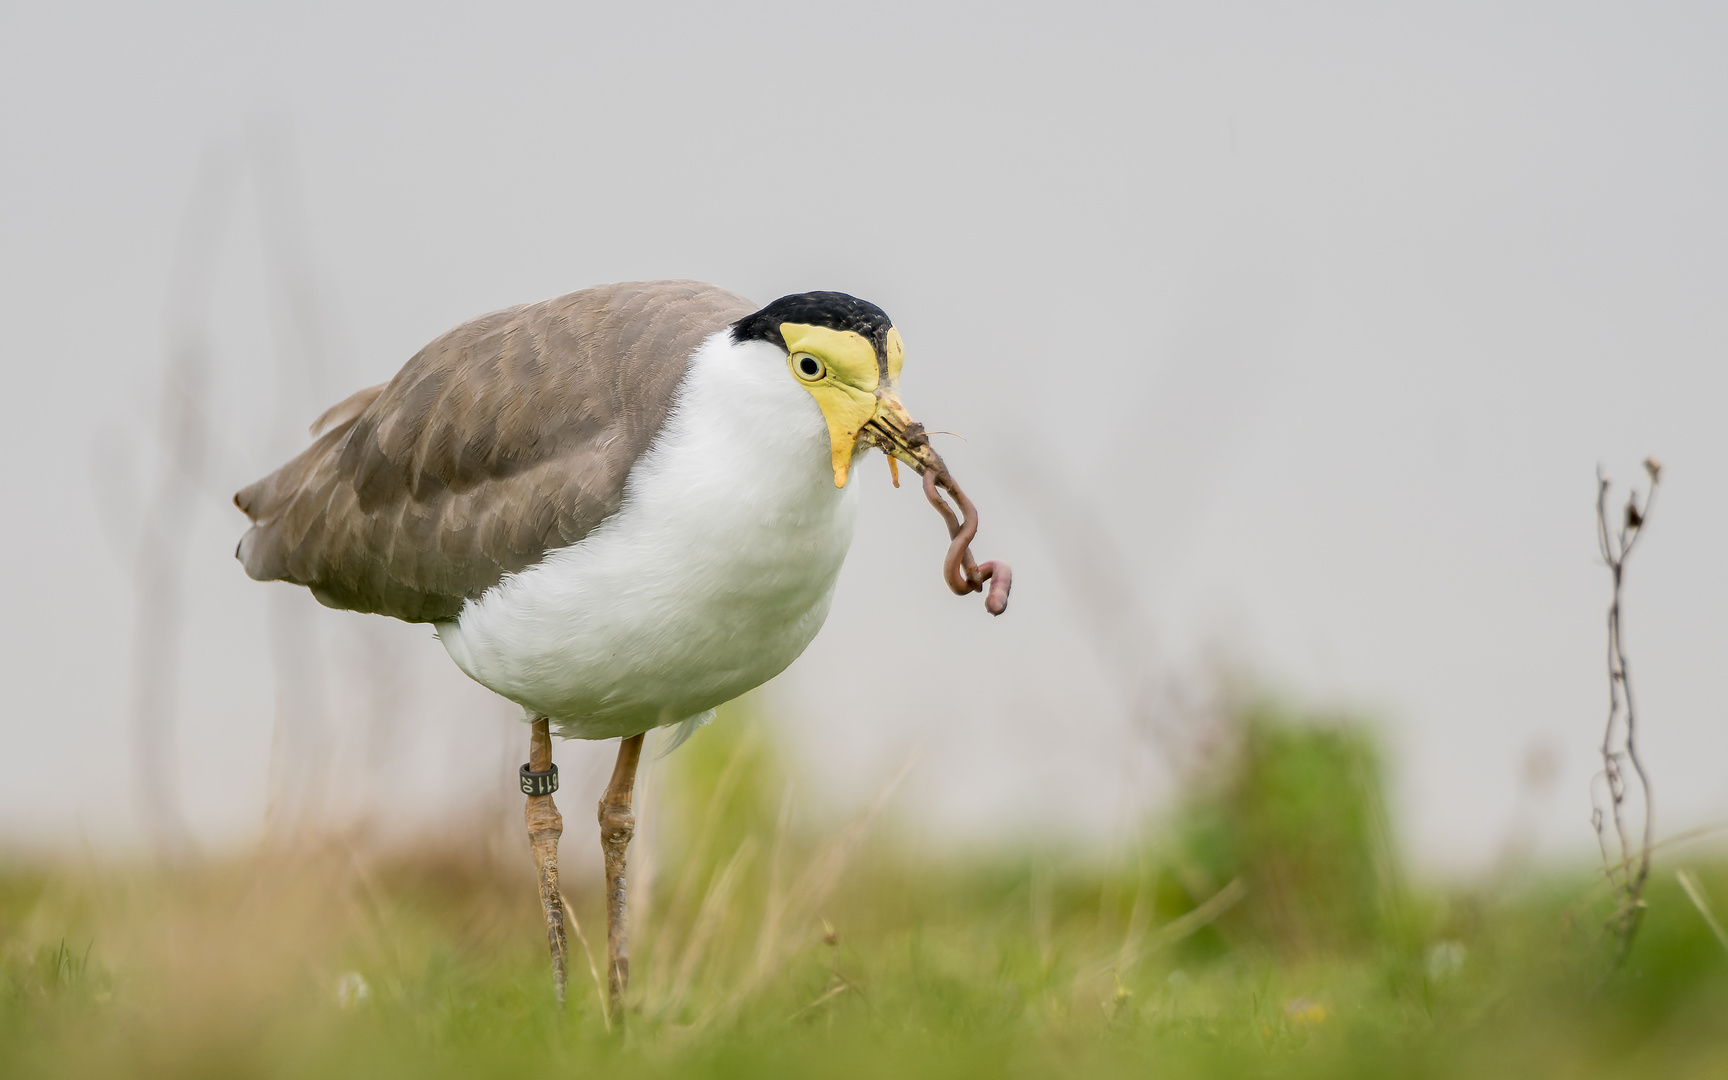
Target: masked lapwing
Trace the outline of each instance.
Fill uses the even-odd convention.
[[[565,995],[564,913],[555,860],[563,823],[551,797],[557,786],[549,736],[621,740],[617,763],[598,809],[606,876],[609,1004],[619,1018],[627,977],[625,850],[633,834],[632,790],[646,730],[679,723],[685,735],[720,705],[776,676],[804,651],[824,622],[858,514],[853,464],[872,445],[913,466],[948,523],[952,543],[943,572],[954,592],[978,591],[989,578],[988,609],[999,614],[1007,600],[1008,570],[1001,564],[974,565],[967,549],[977,517],[898,399],[902,338],[881,308],[840,292],[802,292],[759,307],[730,292],[691,280],[613,284],[483,316],[436,338],[387,383],[352,394],[317,420],[309,449],[235,497],[252,523],[236,553],[251,578],[302,584],[327,606],[433,625],[450,658],[472,679],[523,707],[532,726],[529,759],[520,775],[558,997]],[[957,517],[937,495],[940,486],[961,506]]]

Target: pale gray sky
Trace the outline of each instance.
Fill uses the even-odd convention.
[[[671,276],[707,278],[760,300],[817,287],[849,290],[885,306],[907,339],[906,400],[922,420],[967,436],[944,451],[985,515],[978,552],[1016,565],[1014,610],[999,621],[939,583],[940,526],[914,490],[891,491],[880,464],[864,468],[866,516],[826,632],[766,698],[836,806],[867,796],[920,743],[924,754],[903,797],[942,836],[1004,835],[1023,828],[1109,829],[1166,782],[1104,666],[1076,597],[1076,547],[1039,519],[1081,508],[1135,561],[1120,585],[1139,609],[1121,649],[1183,672],[1219,655],[1294,699],[1378,716],[1397,757],[1399,826],[1425,865],[1469,869],[1491,860],[1517,821],[1520,764],[1533,746],[1559,754],[1560,780],[1533,817],[1545,852],[1588,849],[1586,786],[1604,705],[1601,616],[1606,588],[1591,536],[1594,467],[1630,480],[1647,452],[1668,463],[1663,501],[1633,572],[1628,618],[1663,832],[1728,817],[1728,361],[1728,16],[1719,5],[850,5],[10,5],[0,9],[0,324],[7,399],[0,450],[9,465],[0,558],[11,571],[0,630],[0,835],[35,844],[82,834],[99,846],[136,840],[127,727],[133,511],[115,496],[157,475],[153,430],[171,313],[208,312],[216,431],[205,501],[183,546],[187,583],[178,785],[200,836],[233,843],[259,830],[277,698],[325,702],[332,732],[398,702],[395,733],[327,774],[336,805],[376,761],[412,772],[413,815],[459,814],[513,771],[518,735],[423,630],[328,611],[247,580],[230,556],[242,519],[218,499],[279,463],[323,404],[389,375],[429,338],[474,314],[604,281]],[[270,626],[310,635],[331,660],[327,684],[277,686]],[[298,356],[290,295],[314,313],[324,361],[279,381],[278,353]],[[171,297],[177,252],[196,251],[209,233],[207,306]],[[364,677],[381,663],[400,673],[385,693]]]

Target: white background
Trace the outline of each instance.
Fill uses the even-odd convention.
[[[672,276],[710,279],[758,300],[820,287],[856,292],[890,311],[908,343],[904,398],[927,425],[963,433],[942,448],[985,516],[977,551],[1015,563],[1014,608],[998,621],[940,585],[940,526],[914,489],[891,491],[880,462],[863,467],[865,518],[825,633],[763,699],[831,807],[856,804],[922,746],[900,804],[932,838],[1005,840],[1028,830],[1106,837],[1168,791],[1158,749],[1132,717],[1122,672],[1240,672],[1289,701],[1374,716],[1394,753],[1399,828],[1423,866],[1453,872],[1481,869],[1522,829],[1550,856],[1588,851],[1588,782],[1605,702],[1601,620],[1607,589],[1592,538],[1593,469],[1631,480],[1646,453],[1667,463],[1661,506],[1634,565],[1627,616],[1663,833],[1728,817],[1728,424],[1727,37],[1720,5],[1002,5],[375,5],[347,4],[9,4],[0,10],[0,460],[5,464],[0,637],[0,834],[21,845],[138,843],[129,708],[138,522],[163,467],[157,436],[163,365],[188,326],[209,333],[212,445],[191,530],[174,546],[185,575],[183,619],[145,611],[143,626],[181,630],[173,786],[197,835],[220,847],[258,836],[271,785],[323,786],[324,813],[351,813],[361,781],[399,792],[380,813],[435,826],[507,797],[522,738],[506,711],[456,673],[426,629],[325,611],[285,587],[250,583],[229,556],[243,522],[222,500],[290,455],[323,405],[389,375],[433,335],[478,313],[604,281]],[[320,733],[298,779],[268,778],[283,715]],[[282,686],[270,628],[305,640],[317,685]],[[1532,794],[1520,778],[1531,753],[1557,757],[1557,781]]]

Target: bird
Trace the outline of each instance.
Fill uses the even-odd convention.
[[[799,292],[760,306],[730,291],[694,280],[661,280],[602,285],[473,318],[431,341],[388,382],[355,392],[315,420],[307,449],[234,497],[249,523],[235,553],[250,578],[304,586],[325,606],[431,625],[452,662],[471,679],[520,706],[530,727],[529,760],[518,773],[558,1001],[566,996],[565,908],[556,865],[562,826],[551,737],[620,740],[616,763],[598,807],[606,886],[608,1012],[621,1020],[629,976],[626,853],[634,832],[633,785],[647,730],[675,725],[673,746],[713,716],[713,709],[777,676],[805,650],[826,620],[859,512],[855,462],[872,447],[913,468],[948,524],[951,542],[943,573],[953,592],[984,591],[992,614],[1005,609],[1010,577],[1005,563],[974,564],[967,549],[978,516],[898,397],[905,347],[898,328],[880,307],[840,291]],[[939,488],[960,504],[958,517],[940,498]]]

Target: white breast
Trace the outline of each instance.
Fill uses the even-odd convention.
[[[837,575],[854,533],[856,491],[833,487],[828,431],[818,406],[789,373],[782,352],[763,341],[736,345],[721,331],[696,351],[673,411],[654,444],[630,472],[622,508],[585,538],[498,584],[437,630],[454,662],[473,679],[555,722],[563,735],[597,739],[635,733],[710,709],[774,677],[801,654],[825,621]]]

